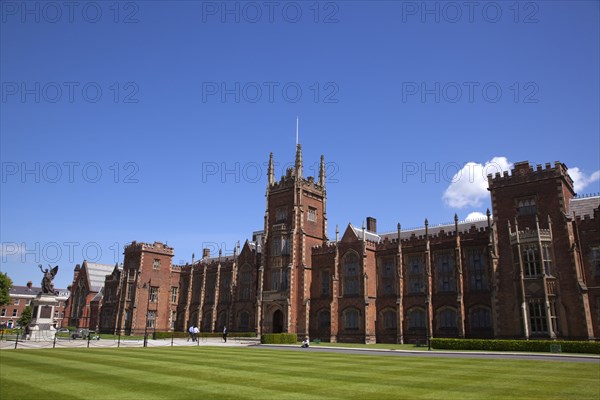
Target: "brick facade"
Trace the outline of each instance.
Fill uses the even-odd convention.
[[[335,241],[327,237],[325,169],[323,157],[318,178],[303,178],[301,146],[297,145],[295,163],[279,181],[275,181],[272,154],[269,161],[264,230],[242,246],[237,245],[232,255],[211,256],[206,248],[201,259],[185,265],[171,265],[173,249],[160,243],[133,243],[125,248],[124,266],[115,268],[106,278],[99,311],[102,331],[128,333],[139,332],[144,329],[185,331],[191,324],[200,327],[203,332],[219,332],[226,325],[230,331],[287,332],[333,342],[391,343],[422,342],[428,337],[507,338],[553,338],[600,339],[600,230],[598,225],[600,196],[577,199],[566,166],[560,164],[531,167],[528,162],[517,163],[511,172],[488,177],[493,212],[478,221],[459,221],[455,214],[453,222],[434,226],[426,222],[422,228],[390,232],[379,234],[375,218],[367,217],[367,227],[347,226],[340,239],[337,226]],[[147,323],[147,316],[152,313],[152,322]]]

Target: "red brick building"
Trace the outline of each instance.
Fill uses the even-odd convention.
[[[295,164],[279,181],[275,180],[272,154],[269,160],[264,229],[229,255],[211,256],[206,248],[200,260],[181,266],[172,266],[173,249],[162,244],[133,243],[125,248],[125,267],[115,267],[106,279],[101,301],[101,330],[129,333],[143,329],[184,331],[191,325],[199,326],[202,331],[216,332],[227,326],[231,331],[288,332],[334,342],[423,342],[429,334],[434,337],[490,338],[494,337],[600,339],[600,196],[575,197],[572,181],[564,164],[531,167],[528,162],[517,163],[512,171],[488,177],[493,210],[482,220],[459,221],[456,214],[452,223],[430,226],[427,221],[419,228],[385,233],[377,232],[376,219],[369,217],[365,227],[348,225],[341,236],[337,228],[334,241],[327,238],[326,181],[323,157],[317,179],[303,176],[301,146],[297,145]]]
[[[34,298],[43,291],[41,287],[33,287],[30,280],[26,286],[12,286],[9,291],[10,303],[4,306],[0,307],[0,327],[5,327],[12,328],[17,326],[17,321],[21,316],[25,307],[29,306]],[[65,307],[70,295],[69,291],[65,289],[55,289],[57,293],[57,297],[58,305],[55,309],[54,324],[56,328],[61,328],[65,314]]]
[[[105,276],[113,270],[114,266],[89,262],[85,260],[81,266],[77,264],[74,269],[74,276],[73,281],[69,288],[71,295],[66,307],[64,325],[79,328],[84,328],[94,330],[98,327],[99,308],[101,304],[101,295],[104,285]]]

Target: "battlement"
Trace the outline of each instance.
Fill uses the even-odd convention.
[[[173,257],[174,253],[174,249],[161,242],[155,242],[152,244],[141,242],[134,241],[124,247],[125,252],[133,252],[142,251],[155,253],[168,255]]]
[[[514,167],[510,172],[505,170],[502,174],[498,172],[495,175],[491,174],[487,174],[488,182],[488,186],[490,190],[500,187],[516,185],[530,182],[563,177],[568,185],[573,191],[573,181],[568,174],[566,165],[556,160],[553,167],[550,163],[546,163],[544,167],[539,163],[534,167],[527,161],[514,163]]]
[[[331,242],[331,241],[321,245],[312,247],[312,253],[313,255],[334,253],[337,247],[337,242]]]

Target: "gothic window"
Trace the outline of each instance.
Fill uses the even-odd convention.
[[[273,292],[274,291],[279,291],[281,288],[281,269],[276,269],[272,271],[272,280],[271,284]]]
[[[317,218],[317,211],[315,208],[309,207],[308,210],[307,216],[307,220],[311,222],[316,222]]]
[[[438,327],[441,329],[453,329],[457,328],[457,311],[453,308],[447,307],[438,311]]]
[[[171,287],[171,303],[177,303],[178,287]]]
[[[423,293],[424,291],[423,259],[421,255],[414,256],[409,256],[407,264],[408,274],[408,293]]]
[[[281,256],[282,244],[281,238],[274,238],[272,244],[272,255],[275,256]]]
[[[148,314],[146,327],[149,328],[155,328],[156,318],[156,311],[148,311]]]
[[[359,295],[359,264],[357,255],[354,253],[349,253],[344,260],[344,271],[345,275],[344,280],[344,296],[354,296]]]
[[[524,199],[519,199],[517,202],[517,212],[519,216],[532,215],[536,214],[537,210],[535,199],[536,198],[522,198]]]
[[[330,287],[329,270],[322,270],[321,273],[321,295],[327,296],[330,292]]]
[[[281,207],[276,210],[276,223],[283,223],[286,221],[287,217],[287,212],[285,207]]]
[[[229,275],[223,275],[221,279],[221,289],[219,293],[219,301],[223,303],[226,303],[230,301],[230,279]]]
[[[547,275],[554,275],[551,244],[549,243],[543,243],[542,246],[543,263],[544,267],[544,273]]]
[[[389,310],[385,310],[382,314],[383,318],[383,328],[387,330],[388,329],[396,329],[397,327],[397,316],[395,311],[391,309],[387,309]]]
[[[349,309],[344,312],[344,326],[346,330],[357,330],[359,327],[359,314],[358,310],[354,309]]]
[[[153,262],[153,269],[160,269],[160,259],[154,259]]]
[[[152,303],[157,303],[158,301],[158,294],[159,288],[157,287],[151,287],[150,290],[150,295],[149,293],[150,299],[148,300]]]
[[[471,330],[475,331],[480,330],[486,330],[492,328],[490,309],[483,307],[475,307],[471,309],[469,318]]]
[[[171,311],[171,318],[170,325],[170,329],[173,330],[175,329],[176,320],[177,314],[176,316],[176,311]]]
[[[600,247],[594,247],[592,248],[591,249],[591,264],[593,273],[596,277],[600,277]]]
[[[209,274],[206,279],[205,296],[205,303],[208,304],[213,304],[214,302],[215,290],[215,277],[213,274]]]
[[[468,251],[468,265],[470,288],[471,291],[482,290],[486,290],[488,286],[487,282],[485,257],[484,252],[480,249]]]
[[[453,268],[454,261],[452,252],[444,252],[436,254],[436,263],[437,285],[437,291],[442,292],[450,292],[455,291]]]
[[[539,250],[537,245],[523,245],[522,248],[522,256],[523,260],[524,274],[526,278],[534,278],[538,277],[541,273],[540,259]]]
[[[249,300],[250,296],[252,276],[249,267],[244,267],[240,275],[240,300]]]
[[[133,283],[129,283],[128,285],[127,292],[126,300],[131,301],[133,297],[134,288],[134,284]]]
[[[212,327],[212,312],[210,311],[206,311],[208,312],[204,313],[202,323],[202,330],[205,332],[210,332]]]
[[[421,308],[416,307],[409,310],[407,314],[408,318],[408,329],[423,329],[426,327],[425,322],[426,318],[425,315],[425,311]]]
[[[545,309],[543,300],[539,299],[529,300],[529,306],[530,328],[532,334],[547,334],[547,323]]]
[[[326,330],[330,329],[330,314],[329,310],[321,310],[318,314],[318,326],[320,331]]]
[[[245,311],[243,311],[240,313],[240,317],[239,330],[243,332],[250,330],[249,329],[249,323],[250,319],[249,317],[249,313]]]
[[[396,290],[395,289],[396,285],[395,278],[395,263],[392,257],[381,258],[380,275],[380,285],[383,296],[391,296],[395,295]]]

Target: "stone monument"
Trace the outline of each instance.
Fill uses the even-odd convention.
[[[44,275],[41,284],[42,291],[32,301],[32,319],[29,325],[30,329],[30,338],[37,341],[44,340],[54,340],[56,333],[56,329],[54,326],[54,318],[55,309],[58,305],[57,295],[54,289],[53,280],[58,271],[58,265],[50,269],[43,270],[41,265],[38,266]]]

